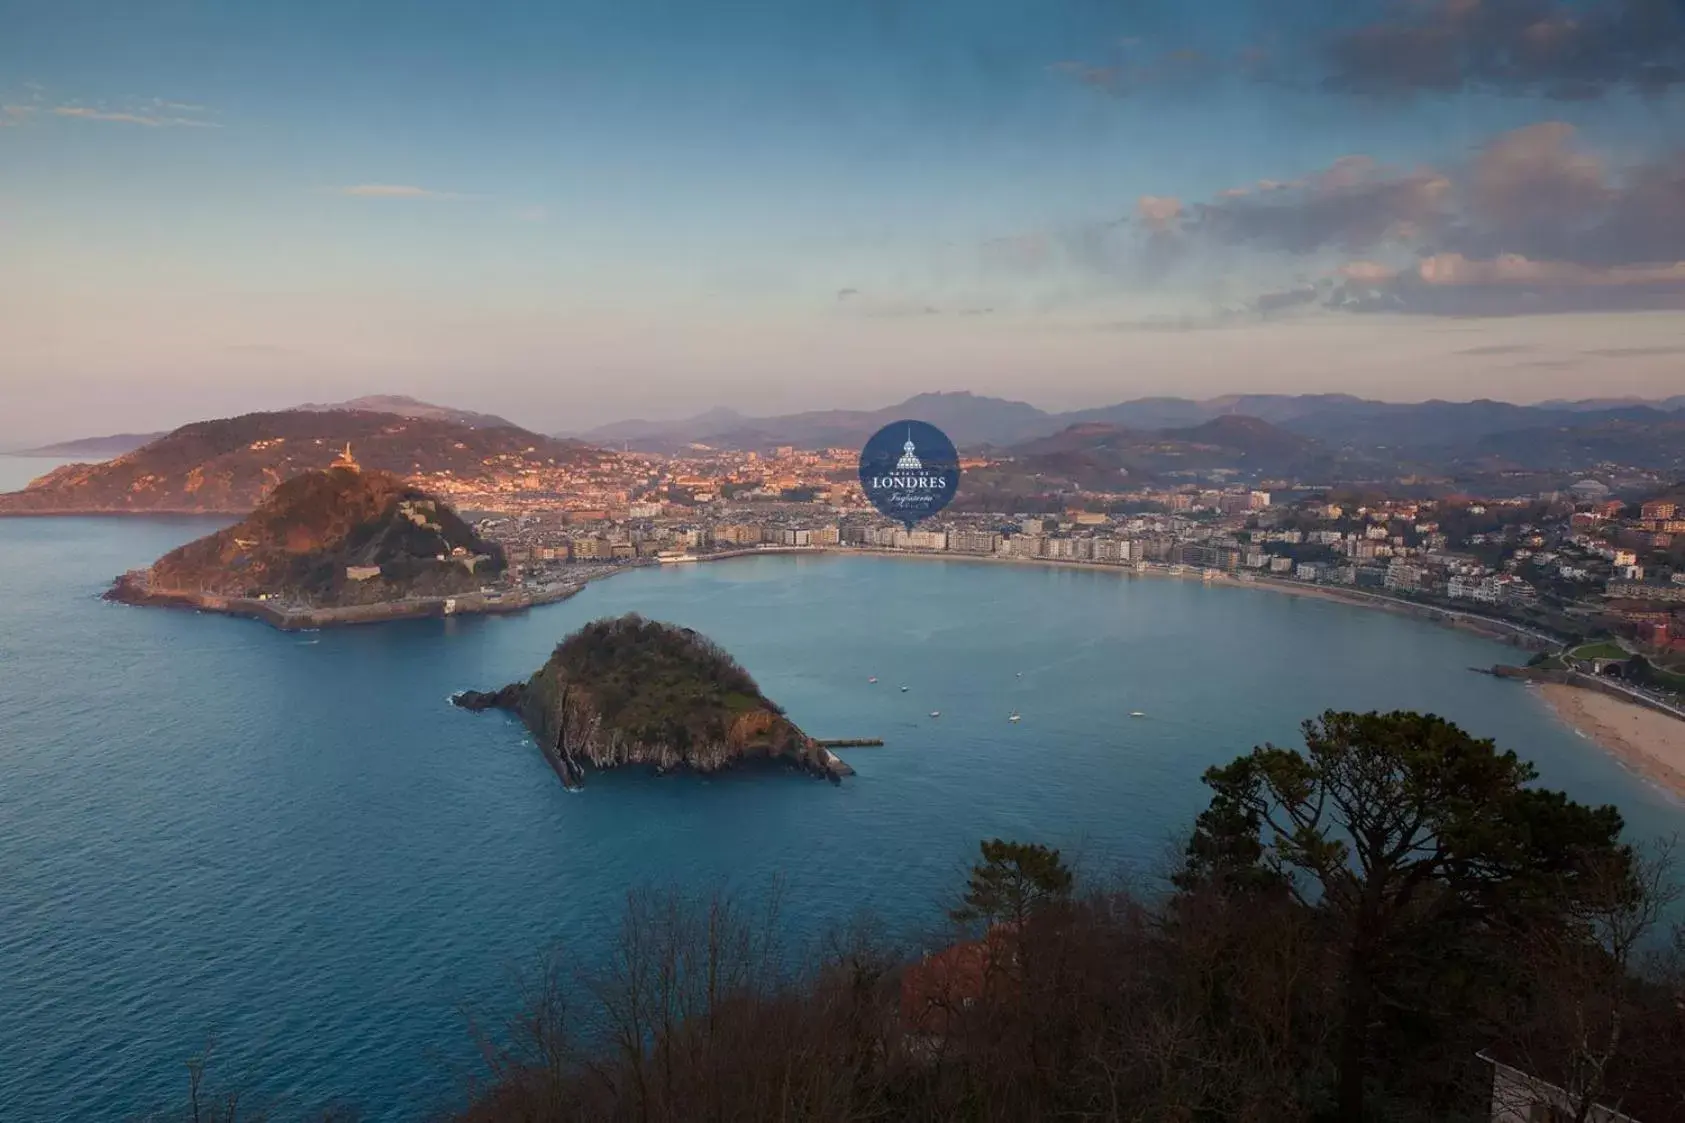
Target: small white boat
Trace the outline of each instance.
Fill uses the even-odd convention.
[[[941,712],[938,710],[932,710],[929,715],[932,718],[936,718],[940,717]]]
[[[878,682],[878,678],[876,676],[871,676],[867,681],[871,684],[875,684]]]
[[[1023,672],[1019,671],[1021,672],[1016,672],[1016,677],[1021,678],[1023,677]]]
[[[1131,711],[1129,715],[1133,718],[1140,718],[1147,716],[1141,711]]]
[[[900,687],[901,692],[906,692],[909,690],[909,686],[904,685]]]
[[[1021,720],[1021,716],[1016,710],[1009,714],[1007,720],[1011,723],[1017,723]]]

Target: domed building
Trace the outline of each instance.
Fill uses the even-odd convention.
[[[1570,493],[1577,502],[1595,502],[1608,498],[1610,494],[1610,488],[1595,479],[1586,478],[1579,481],[1571,486]]]

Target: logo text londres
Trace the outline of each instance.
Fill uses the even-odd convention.
[[[860,482],[867,497],[880,512],[904,522],[909,530],[916,521],[937,513],[951,501],[957,489],[959,471],[958,456],[951,441],[938,429],[928,423],[910,420],[892,423],[877,432],[867,443],[860,456]]]

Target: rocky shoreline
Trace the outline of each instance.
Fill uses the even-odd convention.
[[[753,764],[782,765],[838,784],[855,771],[828,749],[779,717],[792,735],[783,743],[769,749],[746,751],[747,742],[770,731],[771,722],[741,721],[728,738],[679,751],[671,744],[630,739],[616,730],[605,730],[599,716],[590,714],[576,728],[568,728],[531,702],[525,684],[511,684],[494,692],[464,691],[452,696],[453,705],[474,712],[500,710],[517,715],[536,737],[545,756],[566,787],[581,788],[589,770],[602,771],[643,765],[655,774],[686,772],[708,775]]]
[[[802,731],[773,703],[764,698],[745,671],[712,642],[690,630],[629,616],[590,623],[559,645],[549,661],[528,680],[491,691],[462,691],[451,698],[454,705],[472,712],[499,710],[514,714],[531,731],[557,775],[572,789],[582,785],[588,772],[642,766],[658,773],[686,771],[707,775],[752,765],[784,766],[836,783],[854,771],[829,749]]]

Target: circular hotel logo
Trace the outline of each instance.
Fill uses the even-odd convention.
[[[944,509],[956,495],[959,479],[959,458],[954,445],[940,429],[922,421],[906,420],[890,423],[873,435],[862,450],[859,461],[859,478],[866,497],[883,514],[904,523],[907,527]]]

